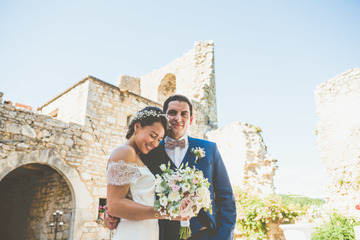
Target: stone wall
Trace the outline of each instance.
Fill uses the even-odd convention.
[[[10,105],[1,105],[0,125],[4,126],[1,133],[3,137],[0,154],[2,163],[10,172],[12,159],[20,158],[15,153],[35,152],[45,149],[50,149],[56,152],[65,164],[73,168],[83,184],[85,185],[91,204],[79,203],[89,216],[78,223],[82,226],[73,230],[78,231],[79,239],[108,239],[110,234],[97,219],[97,207],[100,198],[106,198],[106,181],[105,170],[109,155],[116,147],[125,142],[126,126],[133,115],[139,110],[149,105],[162,107],[154,102],[127,91],[122,91],[117,87],[89,76],[78,83],[71,89],[50,101],[40,111],[50,113],[57,109],[59,113],[55,118],[39,114],[23,109],[18,109]],[[71,110],[69,105],[63,103],[71,98],[80,99],[77,94],[87,94],[86,104],[73,104]],[[84,126],[66,122],[83,115]],[[60,112],[79,113],[76,117],[71,118],[61,117]],[[82,107],[86,106],[85,111]]]
[[[216,99],[215,78],[214,55],[214,44],[212,40],[205,42],[195,42],[194,48],[167,65],[150,73],[140,77],[141,95],[161,104],[169,96],[174,94],[181,94],[187,96],[195,106],[194,109],[194,115],[197,120],[193,124],[191,131],[192,136],[197,137],[204,138],[206,132],[217,128],[217,112]]]
[[[124,89],[129,91],[135,94],[140,95],[141,95],[140,82],[140,78],[133,77],[125,75],[121,75],[118,79],[116,85],[118,87],[121,89]]]
[[[317,112],[319,119],[316,130],[318,135],[317,143],[321,159],[326,169],[331,181],[328,185],[328,191],[332,196],[329,202],[333,207],[340,208],[344,208],[342,212],[358,215],[355,211],[354,207],[359,201],[360,197],[359,193],[360,187],[360,112],[360,68],[355,68],[336,76],[317,87],[315,93]]]
[[[220,129],[208,132],[207,135],[208,139],[217,143],[218,147],[228,171],[232,184],[250,189],[256,193],[265,195],[270,194],[274,194],[273,177],[275,174],[277,160],[273,158],[268,154],[266,146],[261,135],[261,129],[253,126],[251,124],[238,122],[235,122]]]
[[[127,130],[127,125],[136,112],[147,106],[156,106],[162,108],[159,104],[127,91],[121,91],[118,87],[105,83],[94,78],[89,78],[89,95],[86,113],[86,125],[92,128],[94,133],[96,136],[96,143],[104,150],[106,159],[112,151],[118,146],[122,144],[126,141],[125,137]]]
[[[41,113],[47,115],[54,116],[58,119],[64,122],[71,122],[79,124],[84,125],[86,110],[87,107],[88,89],[89,88],[87,78],[85,78],[74,86],[70,88],[45,104],[41,108]]]
[[[31,202],[29,215],[25,218],[27,221],[26,238],[37,239],[52,239],[55,233],[55,229],[51,229],[50,223],[55,223],[53,216],[53,212],[57,210],[63,211],[62,221],[65,224],[59,228],[56,239],[68,239],[69,235],[72,212],[72,201],[70,189],[63,177],[58,173],[53,170],[47,173],[41,178],[34,182],[33,186],[28,189],[35,195],[30,200]]]
[[[0,231],[0,235],[2,239],[52,239],[55,231],[51,232],[50,222],[53,222],[53,212],[57,209],[64,211],[63,220],[64,224],[59,231],[57,235],[57,239],[68,239],[72,213],[72,197],[69,187],[62,176],[54,170],[44,165],[34,164],[29,164],[14,170],[5,177],[0,183],[0,195],[1,201],[0,210],[5,217],[0,219],[1,226]]]
[[[97,215],[97,206],[100,195],[98,189],[103,189],[106,181],[105,176],[105,171],[107,159],[102,155],[100,146],[94,144],[94,136],[91,128],[71,123],[65,123],[47,116],[38,114],[28,110],[22,109],[18,109],[10,105],[2,104],[0,107],[0,125],[5,127],[0,129],[1,140],[0,147],[0,180],[15,169],[29,163],[39,163],[48,165],[57,170],[69,184],[72,196],[72,199],[76,199],[73,204],[72,209],[76,208],[75,215],[71,217],[71,228],[69,234],[71,239],[98,239],[98,228],[103,226],[100,226],[96,223]],[[105,190],[102,190],[101,198],[105,195]]]

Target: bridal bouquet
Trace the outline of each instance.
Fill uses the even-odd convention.
[[[184,168],[182,164],[178,169],[174,170],[170,169],[170,162],[167,167],[164,163],[160,167],[162,171],[161,176],[157,173],[155,183],[155,191],[158,198],[154,204],[154,209],[164,216],[166,215],[172,217],[195,217],[203,207],[205,211],[212,211],[210,193],[209,188],[210,184],[207,178],[204,178],[202,171],[196,169],[195,167],[191,168],[186,164]],[[180,239],[188,239],[191,235],[190,225],[189,221],[182,221],[180,229]]]

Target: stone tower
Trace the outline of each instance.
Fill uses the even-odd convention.
[[[214,55],[214,45],[213,41],[206,41],[204,42],[195,42],[194,48],[162,68],[155,70],[139,78],[127,76],[120,76],[118,80],[118,86],[124,90],[135,91],[135,93],[158,103],[162,104],[166,98],[174,94],[181,94],[187,96],[192,103],[194,108],[195,122],[193,123],[190,131],[192,136],[197,137],[204,138],[206,132],[217,128],[217,112],[216,99],[215,78]]]
[[[331,181],[328,187],[328,191],[331,197],[329,203],[334,208],[342,209],[342,211],[354,216],[359,214],[355,212],[354,206],[359,202],[360,196],[360,113],[360,68],[353,68],[332,78],[318,86],[315,92],[315,96],[317,111],[319,117],[319,121],[317,125],[317,132],[318,136],[317,143],[321,159],[326,168],[328,174]]]

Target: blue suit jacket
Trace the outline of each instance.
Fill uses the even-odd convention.
[[[232,240],[236,221],[236,208],[232,189],[226,169],[219,152],[217,146],[214,142],[189,137],[189,148],[182,162],[185,166],[186,162],[190,167],[194,166],[203,172],[205,177],[209,179],[212,204],[212,215],[208,212],[200,211],[197,217],[191,219],[190,226],[193,232],[199,230],[200,226],[207,226],[214,230],[217,234],[218,239],[225,240]],[[160,165],[170,162],[172,170],[176,168],[176,167],[168,156],[165,151],[164,142],[161,142],[158,148],[152,150],[149,154],[142,156],[142,160],[146,164],[153,174],[161,174]],[[161,239],[168,240],[173,240],[178,239],[179,222],[164,220],[160,224],[160,233]],[[205,149],[205,157],[198,160],[195,165],[195,156],[191,152],[191,148],[200,147]]]

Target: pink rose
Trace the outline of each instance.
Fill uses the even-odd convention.
[[[172,191],[177,192],[181,189],[180,188],[178,185],[173,185],[172,187]]]
[[[196,186],[198,184],[198,180],[195,178],[194,177],[193,182]]]
[[[191,216],[193,203],[189,198],[183,198],[181,201],[181,205],[179,209],[180,213],[180,216],[183,217]]]

